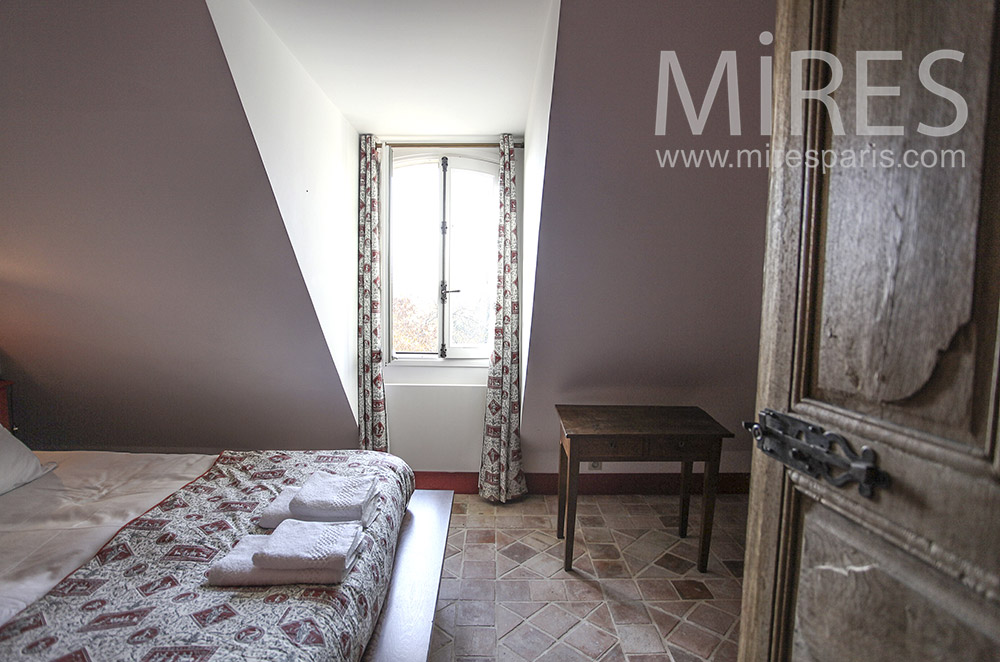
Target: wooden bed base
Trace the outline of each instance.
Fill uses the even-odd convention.
[[[427,660],[443,565],[454,494],[452,491],[418,489],[412,494],[400,531],[393,572],[385,604],[363,657],[366,662],[423,662]]]

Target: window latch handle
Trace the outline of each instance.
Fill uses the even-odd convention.
[[[443,279],[440,283],[440,301],[446,304],[449,293],[457,293],[462,291],[458,289],[452,290],[447,289],[447,284]]]

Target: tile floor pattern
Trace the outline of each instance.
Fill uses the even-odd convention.
[[[531,496],[513,504],[493,505],[474,495],[456,495],[431,645],[430,662],[524,662],[691,662],[702,660],[721,662],[736,661],[747,506],[746,495],[718,496],[708,572],[702,575],[695,566],[700,520],[700,496],[693,497],[687,539],[677,538],[679,497],[666,495],[579,496],[573,572],[563,571],[563,543],[555,537],[556,496]]]

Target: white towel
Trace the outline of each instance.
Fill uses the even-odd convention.
[[[262,549],[270,536],[264,535],[247,535],[226,555],[213,562],[206,574],[209,584],[219,586],[249,586],[299,584],[331,584],[340,583],[349,570],[349,566],[343,570],[331,568],[287,570],[261,567],[253,563],[253,554]]]
[[[322,511],[318,517],[293,514],[290,508],[290,503],[302,488],[298,487],[285,487],[271,503],[265,506],[261,513],[258,525],[263,528],[273,529],[286,519],[296,519],[304,521],[353,521],[360,520],[364,527],[369,526],[377,514],[379,502],[377,497],[371,498],[362,508],[361,517],[353,517],[353,513],[346,513]],[[373,494],[378,494],[374,490],[374,481],[372,481]]]
[[[274,531],[261,550],[254,553],[253,558],[254,564],[261,567],[290,570],[295,569],[327,569],[344,571],[353,565],[362,529],[360,522],[308,522],[286,518]]]
[[[377,503],[375,479],[369,476],[336,476],[323,471],[318,471],[305,481],[299,491],[289,502],[289,509],[295,519],[314,521],[345,521],[358,520],[367,526],[374,517]]]
[[[300,488],[296,487],[286,487],[277,496],[274,500],[263,509],[258,524],[262,528],[272,529],[276,527],[283,521],[291,517],[289,509],[289,503],[294,496],[298,493]]]

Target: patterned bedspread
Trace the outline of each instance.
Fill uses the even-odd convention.
[[[387,592],[401,522],[414,487],[412,470],[401,460],[385,453],[364,451],[227,451],[202,475],[123,528],[94,557],[0,629],[0,660],[88,661],[131,660],[146,662],[195,662],[231,660],[358,660],[372,632]],[[286,486],[299,485],[317,469],[344,475],[377,475],[380,513],[364,533],[357,562],[341,584],[246,587],[214,587],[206,585],[205,572],[212,560],[227,553],[244,534],[267,533],[256,525],[260,510]]]

